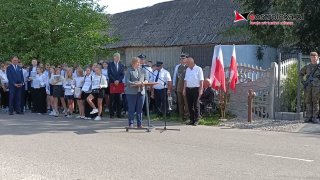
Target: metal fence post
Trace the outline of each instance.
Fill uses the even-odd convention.
[[[280,99],[280,85],[281,81],[280,83],[281,77],[280,79],[281,73],[281,53],[279,49],[278,54],[278,82],[277,97],[277,111],[280,112],[281,110],[280,111],[281,106]]]
[[[298,78],[297,87],[297,113],[300,113],[301,101],[301,96],[300,98],[301,92],[301,78],[299,74]],[[302,53],[299,53],[298,56],[298,65],[297,70],[298,68],[298,74],[300,73],[301,65],[302,57]]]
[[[252,89],[249,89],[248,94],[248,122],[250,122],[251,124],[252,120],[252,113],[253,103],[253,99],[255,96],[255,94]]]

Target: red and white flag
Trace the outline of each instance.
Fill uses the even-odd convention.
[[[217,55],[215,50],[214,53],[212,60],[211,73],[211,79],[213,80],[212,87],[217,90],[222,90],[225,92],[226,92],[225,79],[225,75],[223,59],[223,55],[222,51],[221,46],[219,46],[219,50]]]
[[[236,56],[235,45],[233,45],[233,49],[230,65],[230,87],[235,93],[236,85],[236,84],[238,80],[238,69],[236,60]]]

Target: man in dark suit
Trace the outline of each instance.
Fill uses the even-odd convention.
[[[23,114],[21,107],[21,97],[23,90],[24,80],[23,75],[22,68],[18,66],[18,58],[17,56],[13,56],[11,60],[12,64],[7,67],[7,73],[9,88],[9,114],[12,115],[13,115],[13,111],[16,111],[17,114]]]
[[[119,53],[115,53],[113,56],[113,62],[109,63],[108,68],[109,86],[110,88],[110,84],[113,83],[115,84],[113,85],[119,85],[119,83],[123,83],[124,73],[124,69],[125,69],[124,65],[120,63],[120,55]],[[120,93],[116,93],[112,94],[110,92],[110,118],[113,118],[115,111],[118,118],[121,118],[121,103],[122,105],[121,95]]]
[[[203,85],[203,89],[204,87],[203,93],[200,98],[200,108],[201,114],[205,109],[205,108],[208,104],[213,103],[214,99],[214,91],[212,87],[211,88],[211,84],[210,79],[205,79]]]

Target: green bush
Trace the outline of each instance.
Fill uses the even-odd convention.
[[[289,67],[287,77],[284,81],[283,84],[283,89],[281,95],[281,111],[294,112],[296,112],[297,108],[297,94],[298,96],[297,87],[299,75],[298,72],[298,66],[297,64],[293,64],[293,65]],[[303,88],[300,83],[301,90],[300,93],[301,101],[303,98]]]

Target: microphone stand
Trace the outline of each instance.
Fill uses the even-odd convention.
[[[159,79],[162,83],[163,81],[164,93],[163,91],[164,99],[164,120],[165,124],[163,128],[156,128],[156,130],[160,130],[160,134],[161,133],[167,130],[180,131],[180,129],[171,129],[167,128],[167,95],[165,89],[165,88],[167,84],[164,80],[159,77],[158,76],[158,81]],[[144,66],[141,67],[146,70],[154,76],[156,77],[158,75],[156,75]],[[149,110],[147,110],[147,114],[149,119],[150,119],[149,114]],[[146,108],[149,109],[149,106]]]

